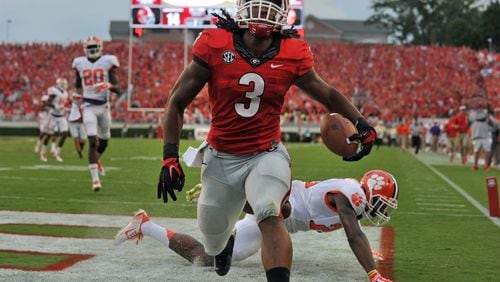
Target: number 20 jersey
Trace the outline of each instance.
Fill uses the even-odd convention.
[[[223,29],[206,29],[200,35],[195,42],[192,50],[193,60],[210,70],[210,77],[208,82],[209,100],[212,117],[211,125],[207,142],[217,150],[228,153],[237,154],[244,154],[262,150],[268,150],[276,143],[280,141],[280,117],[286,93],[295,80],[309,71],[313,66],[313,57],[309,47],[302,39],[283,39],[275,38],[271,47],[263,54],[255,57],[243,44],[242,35],[232,33]]]
[[[103,102],[107,102],[109,90],[99,91],[94,90],[94,85],[104,82],[109,82],[109,70],[115,67],[120,67],[117,57],[113,55],[102,55],[97,61],[93,62],[89,61],[85,56],[78,57],[73,60],[72,67],[79,72],[80,77],[82,81],[83,95],[83,99],[88,99],[97,100]]]

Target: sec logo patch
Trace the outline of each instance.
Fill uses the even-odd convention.
[[[233,51],[229,50],[224,52],[223,51],[222,57],[223,61],[227,64],[230,64],[234,62],[235,60],[235,53]]]

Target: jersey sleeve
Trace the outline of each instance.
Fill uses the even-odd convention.
[[[72,63],[72,67],[73,69],[77,69],[78,65],[78,58],[74,58]]]
[[[208,31],[204,31],[199,34],[194,43],[192,48],[193,60],[203,66],[208,67],[210,59],[210,50],[208,42],[209,42],[209,33]]]
[[[119,66],[120,68],[120,64],[116,56],[112,55],[110,55],[110,61],[111,65],[118,68]]]
[[[302,41],[301,48],[301,52],[303,55],[302,60],[299,66],[298,71],[298,75],[299,77],[305,74],[310,70],[313,68],[314,62],[313,55],[310,46],[304,41]]]

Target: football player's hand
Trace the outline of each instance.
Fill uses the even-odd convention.
[[[112,88],[113,85],[111,83],[107,82],[100,82],[102,83],[98,83],[94,85],[94,90],[98,91],[102,91]]]
[[[173,144],[165,144],[164,147],[164,157],[158,183],[157,192],[157,198],[163,198],[163,200],[166,204],[168,201],[168,194],[175,202],[177,199],[174,190],[181,191],[184,185],[185,181],[185,176],[182,168],[179,162],[178,153],[178,149],[177,145]]]
[[[373,270],[368,273],[368,276],[370,280],[370,282],[392,282],[392,280],[385,278],[376,270]]]
[[[361,145],[361,149],[355,154],[351,156],[347,157],[343,157],[343,161],[357,161],[369,154],[375,141],[377,133],[373,127],[369,124],[367,120],[363,118],[359,118],[356,123],[356,128],[358,132],[347,138],[351,142],[359,142]]]

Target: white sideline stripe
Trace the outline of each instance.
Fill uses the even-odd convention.
[[[398,211],[397,214],[404,214],[415,215],[434,216],[438,216],[457,217],[478,217],[482,218],[484,217],[483,215],[465,214],[453,214],[447,213],[443,214],[439,214],[427,212],[408,212]]]
[[[38,182],[42,181],[47,182],[61,182],[61,178],[42,178],[28,177],[14,176],[4,175],[0,175],[0,179],[4,179],[25,180],[34,181]],[[90,177],[88,178],[72,178],[64,179],[64,182],[85,183],[89,184],[89,191],[90,189]],[[133,184],[144,185],[144,182],[134,181],[127,180],[127,181],[105,180],[105,183],[103,180],[104,183],[125,184]]]
[[[417,202],[416,204],[419,206],[431,206],[448,207],[465,207],[465,205],[463,204],[450,204],[440,203],[422,202]]]
[[[101,201],[84,200],[74,199],[60,199],[41,197],[37,197],[15,196],[1,196],[0,194],[0,199],[7,199],[26,200],[28,199],[40,201],[64,202],[84,203],[95,204],[123,204],[139,206],[147,206],[156,205],[158,202],[142,202],[120,201],[109,201],[111,200]],[[184,206],[194,206],[190,203],[179,203],[175,205]],[[95,193],[89,189],[89,193]]]
[[[210,268],[195,267],[163,245],[148,237],[136,246],[134,241],[126,242],[119,246],[114,246],[112,240],[98,239],[56,238],[50,237],[7,234],[0,234],[0,249],[66,253],[94,253],[95,257],[78,263],[66,270],[54,272],[38,272],[0,269],[0,281],[204,281],[245,282],[266,281],[260,258],[260,252],[242,262],[235,262],[227,276],[220,277]],[[366,274],[353,254],[343,231],[320,233],[312,232],[299,232],[291,236],[294,248],[294,261],[291,281],[330,281],[333,274],[336,281],[366,281]],[[81,225],[111,227],[109,226],[123,227],[131,220],[132,216],[116,216],[89,214],[68,214],[33,212],[0,211],[0,223],[24,223]],[[151,217],[156,223],[176,231],[187,233],[198,239],[202,237],[195,219],[180,219],[160,217]],[[380,243],[381,228],[362,226],[364,231],[374,249],[379,249]]]
[[[435,208],[423,207],[425,208],[420,208],[424,210],[435,211],[444,211],[456,213],[468,214],[469,212],[468,210],[457,208],[458,209],[450,208]]]
[[[460,186],[456,184],[451,180],[447,177],[441,173],[432,166],[420,159],[415,156],[415,158],[427,167],[446,182],[454,189],[459,193],[475,207],[485,216],[489,219],[496,225],[500,228],[500,218],[492,217],[489,216],[489,210],[484,207],[477,201],[464,191]]]
[[[22,166],[18,167],[21,169],[28,170],[42,170],[61,171],[87,171],[89,170],[88,166],[63,165],[34,165],[32,166]],[[105,169],[107,171],[117,171],[121,169],[122,168],[116,167],[110,167],[106,166]]]

